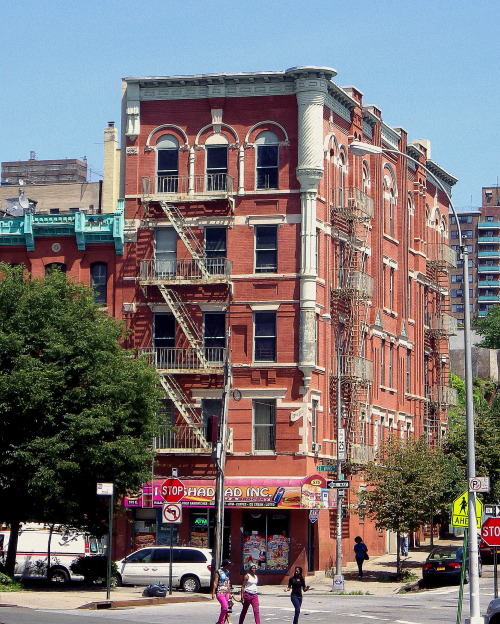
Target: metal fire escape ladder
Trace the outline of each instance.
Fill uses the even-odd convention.
[[[159,203],[175,229],[179,237],[182,241],[195,261],[203,277],[209,279],[210,275],[205,262],[205,256],[204,249],[201,247],[198,239],[177,206],[160,200]]]
[[[203,340],[185,304],[176,290],[167,288],[164,284],[158,284],[158,287],[164,299],[170,308],[185,335],[192,347],[196,352],[201,364],[205,367],[208,367],[208,363],[203,345]]]
[[[189,399],[172,375],[167,374],[160,376],[160,382],[168,397],[175,405],[179,413],[190,428],[201,446],[207,450],[211,448],[202,431],[203,422],[201,416],[193,407]]]
[[[331,219],[337,234],[342,252],[339,258],[340,264],[334,276],[331,295],[332,305],[332,317],[336,323],[341,323],[344,328],[342,340],[342,358],[340,363],[341,385],[343,412],[343,425],[346,431],[346,438],[349,459],[355,463],[363,463],[368,460],[366,445],[368,436],[366,429],[368,425],[363,413],[363,406],[368,406],[368,395],[371,382],[371,362],[367,362],[363,357],[364,334],[366,330],[369,304],[373,296],[373,278],[366,273],[366,257],[371,219],[373,215],[373,200],[357,188],[349,188],[346,193],[347,199],[333,207]],[[336,382],[332,380],[331,388],[337,393]]]

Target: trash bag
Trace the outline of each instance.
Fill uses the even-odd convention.
[[[160,582],[156,584],[152,584],[147,586],[144,590],[142,595],[145,597],[165,597],[167,592],[167,588],[164,583]]]

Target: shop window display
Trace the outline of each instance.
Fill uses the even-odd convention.
[[[281,572],[289,569],[289,517],[287,512],[248,512],[244,514],[243,525],[244,530],[242,563],[245,570],[249,569],[251,565],[255,565],[261,570]]]

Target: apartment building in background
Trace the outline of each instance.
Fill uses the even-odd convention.
[[[125,514],[117,519],[116,558],[143,544],[168,543],[171,530],[161,522],[162,483],[174,473],[182,483],[179,498],[183,511],[182,524],[174,526],[174,543],[213,546],[215,469],[212,456],[214,433],[224,409],[228,425],[225,477],[225,552],[242,572],[256,561],[264,583],[280,583],[295,564],[307,571],[330,569],[335,561],[336,514],[341,512],[345,560],[351,559],[353,537],[361,534],[373,554],[387,551],[389,537],[376,529],[357,502],[366,485],[363,470],[390,434],[406,439],[425,435],[430,445],[438,444],[446,429],[448,407],[455,397],[448,384],[448,337],[456,331],[456,319],[448,313],[448,273],[455,256],[449,245],[448,199],[422,167],[428,167],[450,193],[456,179],[431,159],[429,141],[409,141],[404,128],[388,126],[377,106],[364,106],[362,93],[354,87],[340,87],[333,81],[336,71],[326,67],[298,67],[287,71],[124,78],[123,89],[120,196],[124,199],[124,252],[116,286],[122,297],[121,313],[131,331],[128,346],[147,356],[159,371],[164,393],[164,432],[153,441],[157,459],[150,482],[124,502]],[[352,138],[403,152],[418,160],[417,166],[397,154],[354,156],[348,149]],[[326,486],[339,475],[322,467],[334,466],[339,457],[344,457],[345,497]]]
[[[471,316],[484,317],[492,307],[500,303],[500,186],[482,187],[482,207],[458,211],[458,218],[464,241],[468,248],[469,256],[469,289]],[[462,273],[463,269],[462,260],[458,260],[456,268],[450,271],[450,291],[451,313],[458,319],[459,323],[463,323],[464,309],[462,295],[464,286]],[[450,215],[451,225],[450,229],[451,239],[451,246],[458,251],[458,231],[454,217]]]
[[[78,182],[82,183],[87,181],[87,164],[86,160],[76,159],[71,159],[37,160],[35,152],[30,152],[30,160],[20,161],[6,161],[1,163],[1,185],[20,185],[53,184],[61,183]]]

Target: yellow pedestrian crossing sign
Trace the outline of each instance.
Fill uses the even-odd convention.
[[[457,527],[468,528],[468,492],[466,491],[454,500],[452,506],[452,516],[451,525]],[[481,523],[483,512],[483,506],[481,501],[476,497],[476,520],[477,528],[481,528]]]

